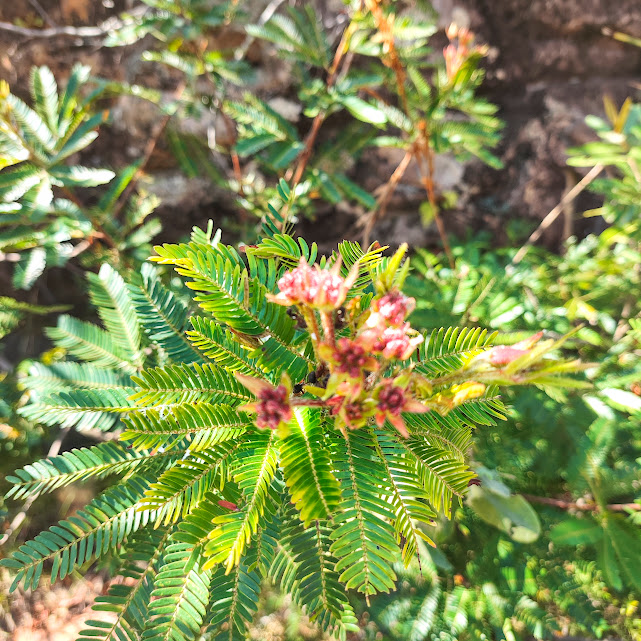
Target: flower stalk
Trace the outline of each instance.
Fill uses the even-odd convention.
[[[375,296],[371,299],[352,292],[360,269],[356,263],[345,277],[340,274],[340,259],[325,268],[308,264],[302,257],[297,267],[285,273],[278,281],[279,293],[267,295],[271,302],[290,307],[293,315],[303,319],[312,344],[317,365],[313,384],[299,383],[296,396],[289,378],[285,375],[276,383],[236,373],[238,380],[254,394],[256,400],[243,406],[243,410],[256,413],[255,426],[287,434],[294,407],[320,407],[335,417],[335,425],[341,431],[358,429],[375,424],[382,427],[388,424],[404,439],[411,434],[402,415],[434,411],[443,415],[462,404],[484,396],[489,385],[534,383],[545,385],[553,375],[577,371],[577,363],[544,358],[548,352],[559,347],[563,341],[541,341],[542,332],[511,346],[501,345],[487,349],[469,350],[458,369],[440,377],[428,379],[414,355],[425,338],[413,329],[407,318],[415,308],[416,301],[399,290],[408,271],[402,260],[407,248],[403,246],[389,260],[387,266],[374,281]],[[335,325],[335,313],[339,308],[344,311],[346,323],[338,336]],[[582,383],[570,380],[576,388]]]

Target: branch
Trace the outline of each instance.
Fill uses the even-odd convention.
[[[372,230],[374,225],[377,220],[384,217],[390,200],[394,192],[405,173],[413,157],[413,151],[409,149],[385,185],[374,209],[363,217],[357,224],[363,227],[362,245],[368,247]]]
[[[434,161],[433,152],[430,145],[430,137],[425,127],[421,132],[421,138],[423,143],[422,148],[423,157],[427,163],[427,173],[423,171],[422,164],[417,156],[417,163],[421,176],[421,181],[425,188],[436,225],[451,269],[455,270],[455,262],[447,236],[446,230],[439,213],[439,208],[435,193],[434,182]]]
[[[444,224],[440,217],[434,186],[434,159],[426,123],[421,120],[417,125],[420,135],[418,141],[407,150],[416,160],[421,182],[424,186],[442,244],[451,268],[455,270],[455,263]],[[381,7],[380,0],[366,0],[366,4],[374,19],[378,35],[385,44],[386,49],[384,64],[393,70],[396,79],[397,93],[403,110],[411,122],[413,121],[405,87],[406,83],[406,71],[396,48],[393,27],[393,13],[391,17],[385,15]],[[426,162],[426,169],[423,166],[422,160]],[[371,222],[373,223],[373,211]]]
[[[272,0],[263,11],[256,23],[258,26],[262,26],[269,21],[280,6],[285,0]],[[237,62],[243,59],[255,39],[254,37],[248,34],[244,41],[234,54],[234,58]]]
[[[538,240],[546,229],[550,226],[563,211],[566,206],[570,203],[600,174],[604,167],[602,164],[597,164],[569,191],[565,194],[556,207],[553,208],[542,221],[537,229],[531,235],[514,257],[512,261],[513,265],[518,264],[525,256],[528,251],[530,246]]]
[[[598,504],[594,502],[579,503],[565,500],[526,494],[521,494],[525,499],[532,503],[548,505],[565,510],[571,510],[590,511],[594,512],[599,511],[600,508]],[[641,503],[615,503],[613,504],[606,504],[605,508],[612,511],[624,512],[629,511],[641,511]]]
[[[140,6],[129,13],[125,19],[114,17],[108,19],[98,26],[86,26],[76,27],[68,26],[54,27],[43,29],[34,29],[22,27],[6,22],[0,22],[0,30],[29,38],[52,38],[61,36],[85,39],[101,38],[107,35],[111,32],[130,24],[147,12],[149,8],[145,6]]]
[[[109,247],[113,249],[117,249],[117,244],[113,237],[106,231],[100,221],[86,210],[83,204],[68,187],[62,187],[61,190],[64,195],[78,207],[92,224],[98,233],[93,234],[93,238],[102,238]]]
[[[327,115],[326,110],[321,110],[316,116],[313,121],[309,132],[306,137],[303,150],[299,157],[297,165],[288,171],[284,178],[288,181],[292,178],[291,191],[294,192],[296,187],[302,178],[304,171],[310,159],[318,133]],[[343,74],[347,72],[353,58],[345,55],[349,46],[350,39],[357,26],[353,19],[346,28],[342,35],[335,54],[332,64],[329,70],[326,86],[328,90],[332,88],[337,79],[340,65],[344,61],[342,72]],[[289,214],[289,203],[285,205],[283,217],[282,229],[285,230]]]
[[[33,495],[26,500],[21,511],[16,514],[6,530],[0,538],[0,547],[8,541],[11,536],[20,526],[26,518],[28,511],[38,496],[39,495]],[[64,439],[72,428],[69,426],[60,431],[58,436],[51,445],[47,455],[47,458],[57,455],[60,451]]]
[[[46,11],[38,1],[39,0],[29,0],[30,3],[43,20],[52,27],[57,27],[57,22],[53,21]]]
[[[310,130],[305,141],[305,145],[293,175],[292,191],[297,186],[301,179],[312,152],[315,141],[319,131],[327,115],[326,111],[322,110],[315,117]],[[351,36],[356,28],[356,24],[353,20],[344,31],[335,54],[334,60],[330,69],[326,85],[329,91],[336,81],[338,74],[339,66],[347,50]],[[346,72],[347,68],[345,67],[342,72]],[[346,61],[351,61],[351,58]]]
[[[126,204],[136,187],[138,180],[143,173],[155,149],[160,138],[174,113],[170,112],[158,121],[145,147],[141,161],[139,166],[136,170],[133,177],[120,196],[119,201],[116,205],[111,215],[113,220],[117,220]],[[181,98],[186,87],[184,82],[177,87],[174,93],[174,98],[177,102]]]

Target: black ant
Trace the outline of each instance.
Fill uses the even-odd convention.
[[[308,375],[306,381],[302,381],[298,383],[293,386],[293,394],[298,397],[304,393],[304,386],[307,384],[311,384],[313,385],[317,383],[317,375],[315,371],[311,371]]]

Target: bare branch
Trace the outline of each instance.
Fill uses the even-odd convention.
[[[518,264],[528,252],[530,246],[538,240],[546,229],[550,226],[563,211],[566,206],[570,203],[600,174],[604,167],[602,164],[597,164],[585,175],[583,179],[576,184],[547,215],[542,221],[539,226],[531,235],[514,257],[512,261],[513,265]]]
[[[123,19],[117,17],[113,17],[96,26],[84,26],[78,27],[66,26],[54,27],[43,29],[35,29],[22,27],[6,22],[0,22],[0,31],[4,31],[28,38],[52,38],[61,36],[85,39],[102,38],[111,32],[121,28],[126,25],[131,23],[134,19],[138,18],[148,11],[148,7],[142,6],[133,10]]]
[[[599,506],[594,502],[583,502],[581,503],[546,497],[536,496],[535,495],[523,494],[522,496],[531,503],[536,503],[556,507],[560,509],[567,510],[591,511],[595,512],[599,510]],[[612,511],[624,512],[631,511],[637,511],[641,510],[641,503],[614,503],[605,505],[605,508]]]

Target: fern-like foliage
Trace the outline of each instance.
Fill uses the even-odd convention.
[[[507,422],[497,422],[503,412],[493,390],[450,411],[447,415],[415,414],[408,419],[435,448],[447,449],[449,456],[461,456],[471,445],[477,462],[472,464],[483,485],[469,489],[465,509],[458,509],[455,526],[439,542],[441,554],[430,557],[437,564],[441,595],[427,626],[412,627],[419,603],[435,595],[433,583],[421,580],[417,566],[408,568],[410,589],[396,602],[383,598],[374,605],[378,627],[394,638],[403,638],[409,629],[422,630],[420,638],[430,639],[434,634],[458,636],[447,613],[447,604],[457,605],[451,611],[467,619],[465,634],[492,636],[496,623],[508,625],[517,639],[548,636],[565,624],[574,635],[619,634],[624,637],[637,633],[628,616],[609,621],[605,612],[615,604],[623,610],[639,591],[635,550],[639,543],[638,447],[630,436],[638,433],[638,395],[639,365],[629,350],[638,350],[638,301],[626,304],[629,291],[638,289],[639,276],[633,268],[640,256],[623,237],[609,229],[601,236],[568,242],[563,260],[549,252],[533,248],[521,263],[508,267],[513,251],[489,251],[484,237],[452,248],[457,262],[454,271],[437,256],[421,250],[414,258],[415,275],[409,275],[405,290],[418,298],[424,290],[438,290],[438,296],[422,296],[411,319],[437,336],[443,319],[460,326],[472,323],[501,330],[494,341],[513,346],[539,329],[554,335],[565,333],[580,321],[592,321],[573,335],[566,347],[596,364],[591,373],[594,389],[587,395],[545,395],[531,388],[507,393],[512,408]],[[488,425],[471,440],[471,424]],[[512,489],[531,497],[531,504],[504,485],[507,479]],[[587,509],[567,513],[584,500]],[[419,368],[433,360],[417,356]],[[451,579],[458,575],[466,577],[462,586]],[[606,143],[594,143],[596,152]],[[477,356],[461,353],[463,360]],[[540,601],[543,593],[555,596]],[[631,330],[622,336],[626,322]]]
[[[201,232],[188,244],[159,246],[154,261],[174,266],[185,281],[201,311],[189,319],[189,302],[163,284],[155,267],[146,266],[130,285],[107,264],[89,278],[89,295],[105,328],[64,317],[49,335],[68,356],[67,361],[33,365],[25,383],[32,400],[22,410],[25,416],[45,423],[116,431],[120,440],[64,453],[18,470],[10,477],[12,498],[31,498],[80,481],[111,476],[121,479],[83,509],[24,544],[3,564],[15,571],[14,585],[37,586],[46,566],[54,580],[109,552],[118,554],[127,583],[112,586],[95,608],[115,612],[116,620],[91,619],[81,638],[188,641],[205,631],[214,638],[240,639],[258,606],[261,581],[270,578],[287,590],[321,628],[342,639],[358,625],[347,595],[351,589],[368,597],[396,589],[398,562],[409,565],[430,538],[425,531],[441,514],[449,516],[454,498],[463,496],[473,475],[468,466],[468,448],[474,424],[492,425],[502,414],[494,386],[476,380],[512,382],[499,352],[481,330],[443,330],[429,337],[414,333],[404,318],[413,303],[399,292],[408,270],[403,265],[404,248],[386,258],[378,246],[365,251],[354,243],[343,243],[334,256],[310,267],[316,248],[277,233],[243,255]],[[529,348],[525,366],[510,364],[516,377],[550,376],[545,346]],[[411,357],[421,340],[428,344]]]
[[[141,370],[140,375],[150,380],[151,375],[142,367],[155,365],[159,360],[169,366],[176,362],[197,367],[205,360],[192,346],[184,332],[188,322],[185,302],[162,283],[158,271],[151,265],[145,265],[141,277],[128,285],[110,265],[104,264],[98,274],[89,275],[89,295],[105,328],[65,315],[59,316],[57,327],[48,329],[47,334],[54,344],[67,355],[68,360],[45,365],[38,362],[32,363],[23,384],[28,388],[31,402],[20,409],[20,413],[28,419],[51,425],[59,424],[81,430],[97,428],[104,431],[121,428],[121,414],[136,405],[129,399],[137,391],[131,379],[132,375]],[[242,400],[248,398],[234,379],[231,384],[237,388]]]
[[[78,253],[91,249],[89,255],[100,260],[108,250],[116,260],[128,265],[134,260],[143,260],[149,249],[148,241],[159,231],[158,221],[144,221],[158,203],[155,199],[143,197],[132,198],[119,218],[111,215],[116,209],[116,201],[137,170],[137,165],[127,168],[118,175],[109,169],[70,165],[71,158],[96,140],[98,127],[107,120],[109,112],[102,109],[92,114],[91,102],[101,95],[102,88],[95,89],[87,99],[83,96],[91,72],[87,66],[76,65],[72,71],[64,91],[60,91],[52,72],[46,67],[34,67],[30,75],[31,106],[12,93],[4,82],[0,86],[0,255],[10,252],[20,254],[13,276],[13,286],[18,289],[29,289],[48,266],[62,266]],[[106,185],[104,194],[96,206],[84,206],[74,190]]]

